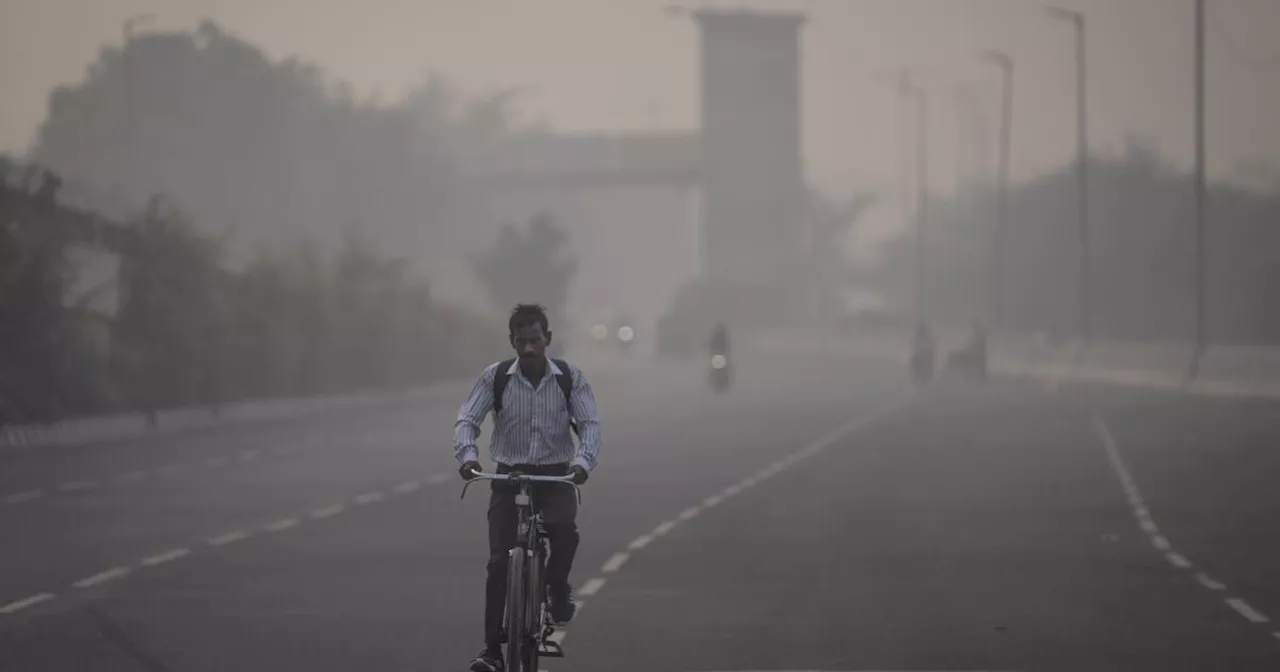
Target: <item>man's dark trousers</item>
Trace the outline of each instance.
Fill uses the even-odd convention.
[[[503,624],[510,548],[515,544],[517,533],[517,509],[515,501],[518,484],[492,481],[490,503],[488,511],[489,541],[485,609],[485,641],[492,646],[497,645]],[[576,524],[577,501],[574,489],[569,484],[549,483],[535,483],[532,488],[534,509],[541,511],[549,538],[550,552],[546,569],[546,584],[551,588],[566,587],[579,540]],[[496,470],[499,474],[517,471],[532,475],[560,476],[569,473],[569,464],[536,465],[499,465]]]

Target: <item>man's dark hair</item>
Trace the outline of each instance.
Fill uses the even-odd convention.
[[[513,310],[509,320],[509,330],[513,335],[518,329],[535,324],[539,324],[544,332],[549,332],[549,322],[544,307],[537,304],[518,304]]]

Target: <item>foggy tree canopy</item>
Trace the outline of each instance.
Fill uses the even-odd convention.
[[[110,193],[110,201],[139,204],[158,191],[185,209],[200,228],[236,226],[243,239],[282,238],[303,233],[333,245],[350,226],[361,227],[369,240],[403,252],[405,244],[421,246],[449,244],[456,219],[465,215],[468,195],[455,159],[499,140],[511,130],[513,93],[507,91],[468,100],[449,82],[432,76],[393,105],[358,99],[347,84],[331,81],[319,67],[293,58],[274,63],[260,50],[207,21],[191,32],[150,32],[133,38],[125,48],[104,47],[81,83],[54,91],[31,158],[77,181],[85,180]]]
[[[1090,159],[1090,219],[1089,236],[1092,328],[1096,338],[1187,343],[1194,335],[1196,278],[1194,184],[1191,175],[1173,168],[1150,148],[1132,141],[1122,157],[1095,156]],[[1076,200],[1077,181],[1074,163],[1030,182],[1011,185],[1003,280],[1005,325],[1018,330],[1046,330],[1075,335],[1078,321],[1079,247]],[[1272,297],[1280,282],[1280,194],[1255,192],[1219,182],[1207,186],[1206,203],[1210,337],[1215,344],[1280,343],[1280,308]],[[964,323],[986,315],[996,203],[993,190],[985,186],[931,202],[927,252],[929,280],[926,302],[932,319]],[[863,277],[903,305],[911,305],[914,228],[884,247],[876,271]]]
[[[81,191],[74,201],[115,219],[121,238],[114,311],[66,303],[77,273],[69,258],[77,246],[69,232],[49,224],[70,211],[51,202],[32,209],[34,172],[5,169],[0,236],[0,414],[0,423],[46,421],[87,413],[222,404],[240,399],[330,393],[413,384],[469,370],[501,349],[503,326],[484,311],[464,310],[433,299],[417,254],[425,245],[446,248],[470,198],[457,159],[508,134],[512,94],[507,91],[466,102],[448,82],[432,78],[391,107],[357,101],[345,85],[330,83],[317,67],[295,60],[273,63],[258,50],[206,21],[194,33],[149,33],[131,40],[125,50],[104,48],[81,84],[56,90],[29,163],[51,167]],[[250,250],[233,263],[228,254],[233,242]]]
[[[553,219],[550,213],[543,212],[534,216],[525,227],[518,228],[509,224],[503,227],[497,237],[487,249],[470,257],[472,268],[486,289],[493,304],[500,309],[507,309],[519,303],[536,303],[546,306],[554,323],[563,315],[567,304],[570,286],[579,266],[576,258],[566,255],[569,233]],[[561,331],[567,336],[570,330]]]

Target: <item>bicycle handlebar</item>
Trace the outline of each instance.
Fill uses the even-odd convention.
[[[504,474],[484,472],[473,469],[471,471],[475,479],[484,480],[502,480],[544,482],[572,482],[574,477],[573,474],[569,474],[558,476],[546,476],[529,474],[525,474],[518,472],[512,472]]]
[[[488,480],[497,481],[566,483],[573,487],[579,501],[581,501],[581,492],[578,485],[573,480],[575,475],[569,474],[558,476],[547,476],[527,474],[516,472],[503,474],[484,472],[472,469],[473,478],[467,480],[459,499],[464,499],[466,492],[470,485],[480,480]]]

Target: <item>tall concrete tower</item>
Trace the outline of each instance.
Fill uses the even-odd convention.
[[[794,284],[803,274],[805,182],[801,142],[800,30],[805,20],[804,15],[715,10],[693,11],[701,32],[702,129],[704,172],[704,269],[709,283],[762,290],[770,294]]]

